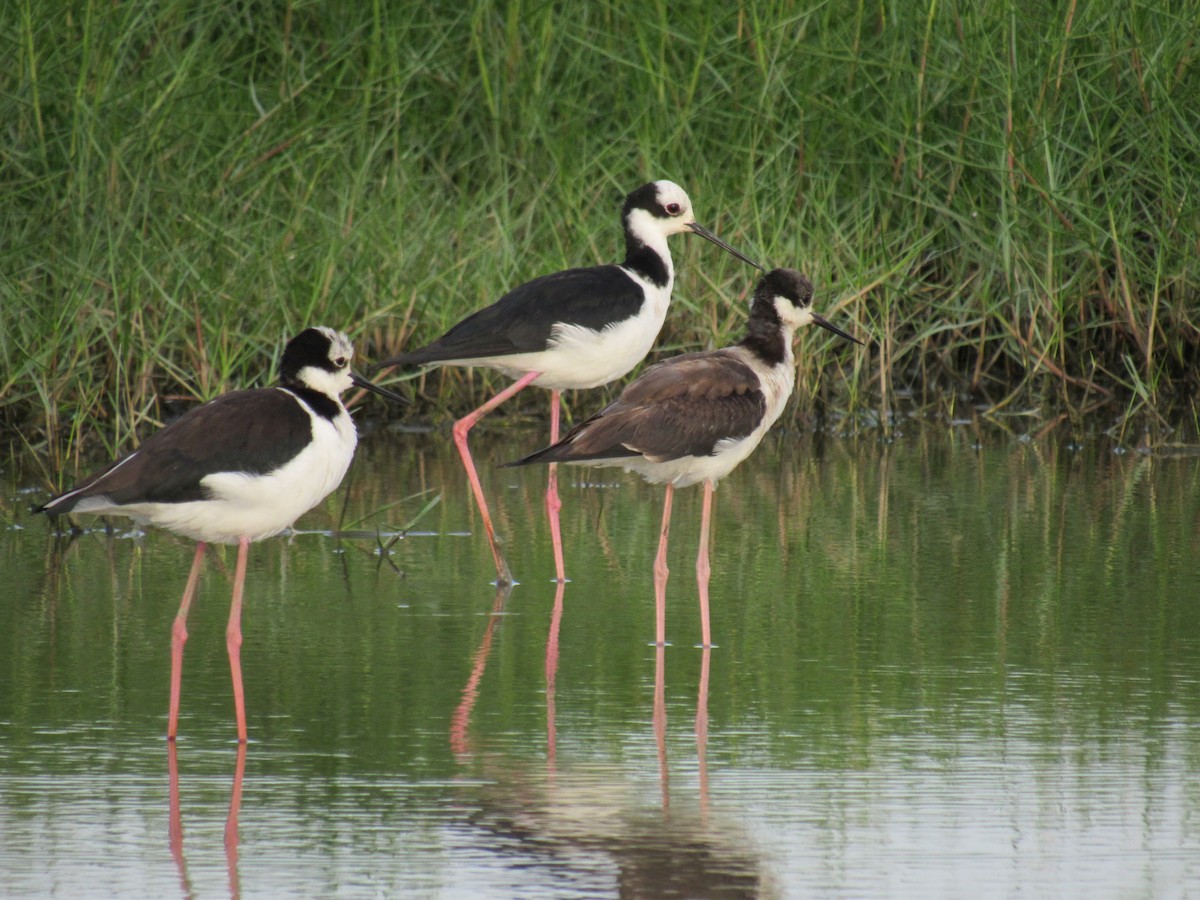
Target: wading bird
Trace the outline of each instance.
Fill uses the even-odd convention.
[[[495,531],[467,441],[470,429],[486,414],[530,384],[551,390],[551,444],[558,440],[561,390],[594,388],[624,376],[646,356],[664,321],[674,282],[674,269],[667,242],[669,235],[692,231],[751,265],[763,268],[696,222],[688,194],[674,182],[662,180],[643,185],[626,197],[622,212],[626,252],[624,263],[571,269],[539,277],[513,289],[493,304],[464,319],[431,344],[384,361],[379,366],[452,365],[490,367],[517,381],[453,425],[453,437],[479,508],[501,585],[512,582],[509,568],[497,544]],[[546,496],[558,581],[565,580],[558,512],[561,506],[558,495],[556,470],[551,466]]]
[[[239,545],[226,640],[231,669],[239,742],[247,740],[240,658],[242,600],[249,543],[281,533],[337,487],[351,463],[357,440],[355,425],[339,397],[352,384],[402,402],[407,400],[351,372],[352,345],[345,335],[325,327],[305,329],[288,343],[283,353],[279,386],[227,393],[191,410],[152,435],[135,450],[35,510],[53,516],[71,513],[118,514],[132,517],[138,524],[158,526],[197,541],[193,562],[172,632],[172,662],[168,738],[176,737],[186,619],[196,590],[207,542]]]
[[[627,386],[616,401],[570,430],[559,442],[506,465],[512,466],[557,462],[603,466],[619,466],[643,476],[649,482],[666,484],[665,503],[655,567],[656,643],[665,644],[665,588],[669,572],[666,559],[673,489],[704,481],[700,543],[696,566],[704,647],[711,646],[708,604],[709,557],[708,540],[713,491],[717,482],[747,457],[780,415],[793,390],[795,379],[792,339],[797,329],[812,322],[855,343],[862,343],[811,310],[813,287],[804,275],[792,269],[775,269],[761,278],[756,288],[744,338],[738,344],[717,350],[683,354],[653,365]]]

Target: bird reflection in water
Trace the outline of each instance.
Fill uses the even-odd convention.
[[[548,878],[543,887],[587,893],[593,889],[605,893],[623,896],[654,897],[721,895],[759,897],[777,894],[764,874],[762,859],[749,840],[731,822],[710,823],[707,752],[710,649],[702,650],[694,728],[697,752],[698,797],[694,800],[678,796],[672,807],[669,786],[665,647],[656,646],[652,730],[656,747],[661,799],[657,811],[645,807],[645,794],[619,763],[571,763],[561,768],[557,752],[557,674],[565,585],[556,585],[545,654],[546,762],[544,771],[530,760],[482,751],[471,739],[471,718],[496,635],[496,623],[509,594],[499,593],[488,624],[473,656],[471,671],[451,720],[450,745],[461,766],[473,766],[472,777],[462,782],[468,827],[488,833],[487,841],[472,841],[498,857],[516,879],[528,879],[531,871]]]
[[[224,845],[230,897],[235,900],[240,897],[240,879],[238,869],[239,840],[238,819],[241,804],[247,745],[239,742],[229,807],[224,830]],[[176,741],[168,741],[169,792],[169,842],[171,854],[179,873],[182,896],[189,897],[194,895],[184,853],[182,821]]]
[[[562,618],[565,583],[560,581],[557,585],[551,617],[551,623],[547,641],[545,661],[546,702],[547,758],[548,775],[553,778],[556,767],[557,734],[556,719],[556,682],[559,652],[559,632]]]
[[[482,639],[473,659],[470,675],[462,693],[462,698],[451,717],[450,738],[451,751],[459,758],[471,754],[469,734],[469,725],[470,717],[478,697],[479,687],[490,652],[496,625],[504,611],[505,604],[512,591],[512,584],[502,584],[498,586],[491,613]]]
[[[709,808],[709,794],[707,756],[708,718],[708,686],[710,667],[711,647],[703,647],[694,726],[696,742],[699,809],[702,822],[706,822]],[[663,811],[669,811],[669,768],[666,751],[666,731],[667,721],[665,695],[665,646],[655,646],[655,678],[653,722],[659,761]]]
[[[710,667],[711,647],[704,647],[702,651],[701,670],[697,698],[697,709],[695,719],[695,728],[700,807],[701,817],[707,818],[709,803],[707,758],[708,719],[708,686]]]

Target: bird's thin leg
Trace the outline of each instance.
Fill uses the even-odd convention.
[[[557,582],[563,584],[566,580],[559,512],[562,504],[558,492],[557,463],[550,463],[546,496],[546,505],[551,533]],[[557,443],[559,439],[560,411],[560,390],[551,390],[551,418],[550,445]]]
[[[249,544],[249,537],[243,536],[239,539],[238,550],[230,612],[226,633],[226,641],[231,670],[239,743],[246,743],[247,735],[243,685],[240,661],[240,649],[242,642],[242,636],[240,623]]]
[[[700,533],[700,544],[696,564],[696,574],[698,587],[702,633],[702,646],[706,649],[711,648],[711,640],[709,612],[709,597],[708,590],[711,571],[709,559],[709,543],[710,521],[714,489],[713,480],[705,480]]]
[[[673,484],[668,483],[666,487],[663,517],[660,532],[659,546],[654,565],[656,613],[656,645],[665,646],[665,591],[669,573],[666,559],[673,494]]]
[[[168,731],[168,739],[173,741],[176,737],[178,715],[180,700],[183,648],[188,636],[186,621],[190,607],[195,595],[202,566],[206,544],[198,541],[192,565],[178,612],[172,627],[171,652],[171,674]]]
[[[466,416],[456,421],[452,429],[454,442],[462,459],[474,497],[479,508],[497,571],[497,585],[502,586],[512,583],[510,571],[496,544],[495,531],[484,496],[479,478],[469,450],[467,439],[470,429],[485,415],[534,381],[542,373],[530,372]]]

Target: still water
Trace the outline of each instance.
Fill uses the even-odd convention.
[[[63,541],[27,509],[44,498],[33,464],[16,460],[0,474],[4,592],[0,606],[0,894],[7,896],[436,896],[440,897],[993,896],[1175,897],[1200,895],[1200,470],[1195,457],[1117,454],[1107,445],[1061,446],[968,427],[917,430],[890,441],[776,433],[718,489],[711,588],[715,650],[700,651],[694,573],[700,489],[676,496],[665,650],[654,648],[651,570],[663,493],[615,470],[565,469],[561,482],[569,585],[556,589],[542,498],[544,471],[482,469],[518,586],[498,595],[490,557],[447,435],[376,432],[366,437],[346,484],[287,537],[256,545],[250,558],[242,651],[250,745],[238,753],[223,635],[234,552],[210,553],[190,623],[177,750],[165,742],[170,629],[193,546],[164,533],[136,534],[124,520]],[[477,459],[499,463],[539,446],[540,432],[479,433]]]

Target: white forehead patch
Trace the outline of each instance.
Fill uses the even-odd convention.
[[[678,204],[685,213],[691,212],[691,202],[686,192],[677,184],[668,180],[661,180],[656,182],[656,197],[659,203],[664,207],[672,203]]]
[[[315,328],[330,340],[330,348],[328,356],[330,362],[343,357],[348,363],[353,357],[353,347],[347,335],[325,326],[319,326]]]

